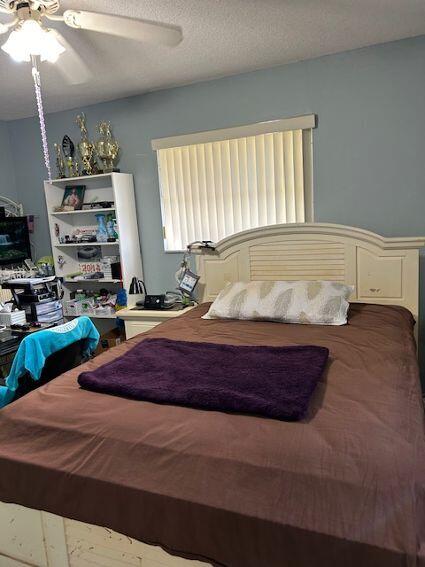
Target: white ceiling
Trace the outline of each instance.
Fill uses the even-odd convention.
[[[75,86],[66,85],[51,64],[43,63],[42,72],[46,112],[57,111],[159,89],[264,68],[412,36],[425,34],[425,0],[61,0],[61,9],[83,9],[143,18],[181,26],[184,34],[183,42],[177,47],[171,48],[149,45],[89,32],[74,30],[58,25],[65,36],[79,51],[93,71],[93,77],[87,84]],[[0,119],[9,120],[35,114],[29,64],[16,64],[4,53],[0,51]],[[1,14],[0,21],[7,21],[8,16]]]

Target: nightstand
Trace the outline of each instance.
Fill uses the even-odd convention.
[[[165,321],[182,315],[193,309],[193,306],[180,310],[149,310],[125,309],[118,311],[116,316],[125,321],[126,339],[129,339],[141,333],[143,333],[151,329]]]

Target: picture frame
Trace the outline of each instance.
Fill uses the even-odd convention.
[[[61,206],[63,210],[82,210],[83,205],[86,186],[84,185],[75,185],[71,186],[65,186],[64,194]]]

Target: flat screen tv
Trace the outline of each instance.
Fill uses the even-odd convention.
[[[31,248],[30,244],[27,217],[4,217],[0,219],[0,265],[15,264],[21,263],[26,259],[31,259]]]

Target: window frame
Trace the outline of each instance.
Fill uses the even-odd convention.
[[[286,131],[302,130],[303,141],[304,187],[304,211],[305,220],[301,224],[314,223],[314,181],[313,158],[313,131],[317,126],[317,116],[313,114],[267,121],[245,125],[207,131],[198,132],[155,139],[151,140],[151,147],[156,152],[160,150],[221,141]],[[166,237],[164,221],[166,217],[161,184],[160,161],[157,156],[158,177],[164,252],[173,254],[185,252],[185,249],[166,249]]]

